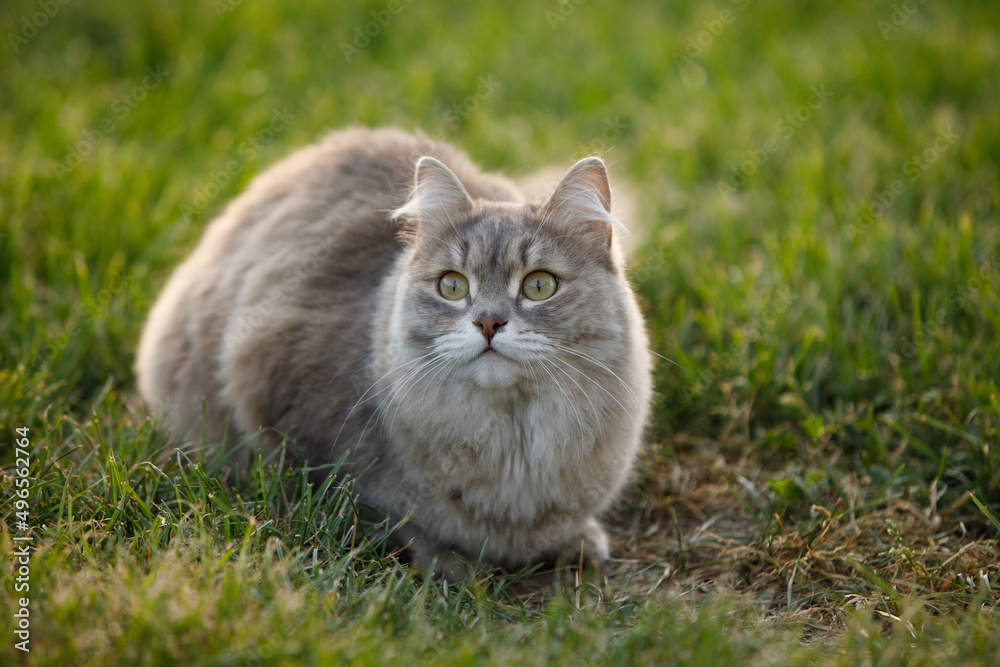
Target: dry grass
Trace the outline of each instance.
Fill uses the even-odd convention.
[[[896,618],[908,601],[918,600],[942,614],[975,605],[1000,605],[1000,547],[996,538],[987,534],[982,515],[967,492],[944,509],[936,505],[940,495],[932,481],[929,504],[921,506],[898,495],[884,496],[864,473],[845,473],[838,480],[838,493],[824,494],[823,502],[786,505],[767,486],[768,479],[807,478],[805,460],[824,455],[819,449],[799,454],[783,465],[745,444],[675,436],[671,458],[654,451],[647,452],[639,484],[613,516],[615,561],[608,576],[680,597],[720,592],[740,594],[777,616],[807,620],[810,626],[827,634],[844,628],[846,609],[868,610],[886,618]],[[973,533],[966,528],[966,522],[977,527]]]

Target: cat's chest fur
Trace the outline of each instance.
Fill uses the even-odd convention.
[[[469,520],[532,524],[542,515],[572,507],[579,510],[585,490],[579,483],[587,464],[600,457],[594,450],[595,433],[576,427],[562,419],[555,401],[547,398],[525,397],[510,401],[499,401],[487,394],[462,403],[459,411],[439,410],[430,416],[419,404],[400,409],[392,435],[411,483],[420,490],[425,502],[432,499],[465,514]],[[437,392],[427,397],[429,403],[448,402],[448,392]]]
[[[570,424],[557,409],[561,407],[553,397],[525,398],[516,405],[480,396],[462,403],[471,412],[438,410],[431,414],[416,399],[395,412],[391,449],[401,473],[394,495],[398,512],[409,516],[412,522],[436,541],[470,554],[482,553],[492,562],[513,565],[541,556],[553,556],[559,545],[569,544],[588,518],[601,511],[620,484],[633,452],[619,443],[604,447],[598,434]],[[423,395],[430,404],[440,405],[446,394],[431,391]]]

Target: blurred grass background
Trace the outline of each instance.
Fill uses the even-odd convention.
[[[209,639],[227,617],[260,598],[261,618],[298,618],[279,644],[289,661],[341,654],[323,636],[340,627],[370,658],[385,650],[401,663],[415,650],[426,660],[473,661],[495,640],[475,633],[468,639],[418,640],[422,622],[437,628],[503,627],[501,659],[536,661],[570,655],[527,646],[562,644],[586,659],[658,660],[685,645],[688,657],[804,659],[798,615],[821,597],[827,616],[809,618],[853,654],[953,659],[939,639],[969,659],[997,656],[997,622],[972,610],[997,604],[996,540],[1000,536],[1000,8],[994,2],[513,2],[471,7],[463,2],[13,2],[0,7],[0,422],[4,498],[14,489],[8,436],[16,426],[31,426],[41,466],[33,499],[36,515],[66,529],[43,533],[38,649],[49,659],[101,663],[156,647],[161,660],[241,661],[269,634],[253,623]],[[616,594],[576,589],[576,596],[531,614],[495,590],[474,590],[476,605],[456,612],[455,592],[425,583],[370,552],[370,564],[333,602],[329,576],[289,575],[315,544],[291,531],[244,541],[234,569],[201,569],[177,535],[196,535],[191,553],[225,554],[230,521],[262,521],[274,498],[265,492],[253,508],[214,507],[181,461],[163,474],[173,480],[168,499],[142,465],[165,445],[136,399],[132,363],[142,319],[171,270],[195,246],[203,227],[266,166],[336,127],[396,124],[456,143],[485,167],[516,174],[598,152],[640,195],[632,271],[660,362],[650,444],[629,496],[616,513],[618,550],[682,583],[661,599],[649,580],[617,580]],[[745,607],[719,592],[694,611],[677,600],[699,574],[694,543],[709,520],[743,521],[725,536],[775,559],[768,565],[791,582],[743,583],[758,600]],[[122,602],[128,582],[163,569],[207,578],[205,598],[190,605],[205,630],[197,655],[181,621],[154,622],[168,603],[139,586]],[[808,550],[769,551],[776,540],[841,534],[864,569],[849,569],[850,585],[830,576]],[[873,622],[896,623],[910,598],[933,605],[914,614],[970,609],[911,645],[902,620],[883,645]],[[85,605],[74,622],[71,596],[119,599],[117,617]],[[792,628],[766,629],[755,621],[780,599]],[[708,559],[728,572],[759,572],[747,554]],[[226,532],[191,522],[191,512],[165,509],[182,502],[225,523]],[[682,480],[701,479],[721,491],[707,501]],[[150,538],[158,511],[170,517],[171,532]],[[118,492],[138,488],[134,523]],[[353,539],[325,542],[324,550],[349,554]],[[692,648],[682,638],[693,632],[706,642]],[[237,585],[229,599],[211,587]],[[931,577],[900,594],[902,582]],[[106,642],[81,639],[94,628]],[[6,579],[0,601],[13,604]]]

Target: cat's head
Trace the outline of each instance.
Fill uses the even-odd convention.
[[[454,173],[435,158],[424,157],[417,163],[413,196],[395,214],[405,222],[411,247],[392,311],[390,339],[408,349],[414,368],[426,368],[425,377],[461,378],[483,389],[507,390],[556,385],[567,387],[587,385],[586,366],[596,370],[624,351],[634,316],[629,309],[631,295],[615,240],[619,224],[611,214],[611,196],[605,164],[597,157],[586,158],[571,167],[545,202],[520,204],[473,200]]]

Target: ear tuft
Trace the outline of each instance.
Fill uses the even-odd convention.
[[[413,193],[407,202],[393,213],[394,219],[407,218],[413,220],[419,228],[425,225],[445,224],[453,226],[472,215],[474,204],[464,187],[452,171],[440,161],[432,157],[424,156],[418,160],[415,170],[415,181]]]
[[[611,194],[607,171],[603,161],[596,157],[588,157],[579,161],[568,170],[545,205],[544,210],[546,218],[570,226],[579,232],[599,232],[610,249],[612,238],[612,227],[616,221],[610,212],[611,206]]]

